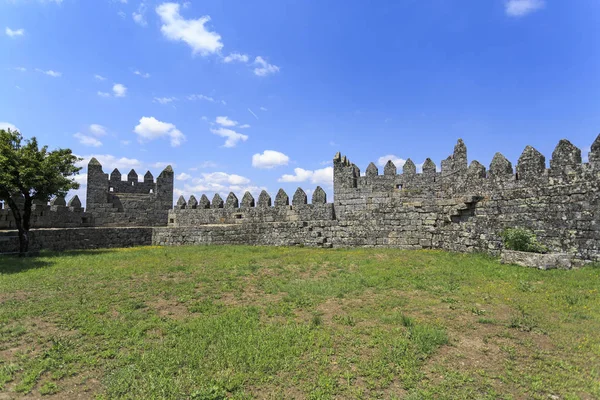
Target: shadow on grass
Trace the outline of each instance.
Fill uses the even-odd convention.
[[[47,259],[60,258],[66,258],[83,256],[107,254],[114,252],[114,249],[95,249],[93,250],[79,250],[57,251],[49,251],[45,250],[41,251],[34,251],[29,253],[23,257],[19,257],[18,253],[0,255],[0,275],[7,274],[13,274],[23,272],[29,270],[49,267],[56,262]]]
[[[18,257],[18,255],[14,256],[4,256],[0,257],[0,275],[20,273],[29,270],[34,269],[45,268],[51,266],[53,262],[41,260],[36,257]]]

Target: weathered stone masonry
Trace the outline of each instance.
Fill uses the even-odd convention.
[[[480,251],[496,252],[501,249],[500,232],[507,227],[525,227],[533,230],[541,242],[552,251],[569,253],[580,259],[597,261],[600,256],[600,135],[591,147],[588,163],[582,163],[581,151],[566,140],[560,141],[553,153],[548,167],[544,156],[529,146],[522,153],[515,170],[510,162],[499,153],[495,155],[488,170],[475,160],[468,165],[466,145],[459,139],[452,155],[442,162],[440,172],[432,160],[426,159],[419,174],[413,161],[407,160],[400,173],[391,161],[383,168],[383,175],[372,162],[363,175],[357,166],[338,153],[334,158],[334,203],[327,203],[325,192],[320,188],[316,189],[309,205],[306,193],[299,188],[291,199],[281,189],[273,201],[264,190],[256,201],[250,193],[245,193],[240,202],[233,192],[224,200],[217,194],[210,201],[207,196],[180,198],[172,211],[173,171],[169,166],[154,183],[149,173],[141,183],[133,170],[125,183],[117,170],[108,178],[96,160],[92,160],[88,174],[88,213],[94,226],[152,225],[152,243],[162,245],[215,244],[298,245],[330,247],[394,247],[406,249],[437,248],[463,252]]]
[[[199,203],[194,196],[187,203],[182,197],[169,216],[169,227],[155,229],[154,242],[161,245],[227,243],[282,245],[299,244],[328,247],[394,247],[406,249],[438,248],[464,252],[481,251],[497,252],[502,248],[499,233],[507,227],[522,227],[534,230],[540,241],[552,251],[569,253],[580,259],[599,260],[600,254],[600,135],[592,147],[588,163],[582,163],[581,151],[566,140],[560,141],[553,153],[548,169],[543,155],[528,145],[520,157],[515,171],[511,163],[501,153],[495,155],[488,170],[476,160],[468,164],[466,145],[459,139],[452,155],[442,162],[440,173],[432,160],[426,159],[419,174],[413,161],[407,160],[400,174],[392,162],[388,162],[381,174],[372,162],[364,174],[344,156],[337,154],[334,159],[334,201],[329,212],[324,213],[318,208],[324,206],[324,192],[317,190],[317,200],[307,208],[305,197],[299,195],[296,204],[278,201],[272,207],[267,193],[262,193],[255,207],[253,198],[238,208],[237,199],[231,198],[221,207],[222,200],[217,198],[211,203],[204,195]]]
[[[65,199],[60,197],[54,198],[49,204],[41,203],[34,203],[32,210],[31,228],[54,228],[144,226],[166,226],[168,213],[172,209],[174,173],[170,166],[166,167],[154,182],[154,176],[148,171],[140,182],[136,172],[132,169],[127,176],[127,181],[122,180],[122,176],[118,169],[114,169],[110,175],[104,173],[101,164],[94,158],[88,163],[87,185],[87,211],[84,210],[78,196],[74,196],[67,204]],[[15,229],[14,218],[9,208],[4,209],[0,208],[0,229]],[[24,198],[15,201],[19,204],[24,204]]]
[[[104,173],[101,165],[94,157],[88,165],[87,196],[87,211],[94,217],[94,226],[166,226],[168,211],[172,208],[174,175],[172,168],[169,166],[164,169],[155,181],[153,176],[148,170],[140,183],[137,173],[132,169],[127,176],[127,180],[123,181],[122,176],[118,169],[114,169],[110,175]]]

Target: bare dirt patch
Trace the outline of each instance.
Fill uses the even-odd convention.
[[[11,362],[17,354],[28,353],[32,355],[39,354],[42,350],[40,344],[52,337],[61,337],[74,335],[77,331],[68,330],[64,330],[60,328],[54,323],[38,318],[31,318],[27,320],[19,321],[24,330],[22,334],[8,339],[4,341],[0,342],[0,359]]]
[[[20,290],[17,291],[4,293],[0,293],[0,304],[1,306],[4,302],[13,301],[26,301],[30,298],[32,297],[31,292]]]
[[[175,319],[180,320],[190,316],[188,309],[185,305],[178,302],[179,301],[168,299],[160,298],[153,301],[146,302],[149,308],[155,310],[160,317],[166,317]]]

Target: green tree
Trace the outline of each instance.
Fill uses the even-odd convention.
[[[74,164],[81,159],[73,155],[71,149],[59,149],[49,152],[47,145],[39,149],[36,137],[25,141],[19,132],[9,130],[0,130],[0,197],[10,208],[14,217],[19,236],[21,257],[28,251],[31,210],[34,199],[46,202],[53,196],[65,196],[70,189],[77,189],[80,185],[73,180],[73,175],[77,175],[81,168]]]

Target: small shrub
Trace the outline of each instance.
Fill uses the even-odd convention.
[[[323,324],[323,320],[321,315],[317,314],[313,314],[311,321],[311,325],[314,329],[315,328],[322,325]]]
[[[548,249],[537,241],[537,239],[534,233],[524,228],[509,228],[504,230],[501,234],[505,248],[509,250],[521,251],[539,253],[547,253]]]
[[[402,313],[401,318],[402,325],[408,328],[413,327],[414,325],[414,320],[408,316],[407,316],[403,314]]]

